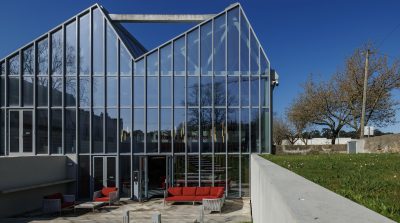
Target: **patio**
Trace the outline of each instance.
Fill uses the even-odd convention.
[[[75,214],[73,210],[63,212],[62,216],[54,215],[44,215],[37,212],[14,218],[0,219],[1,222],[8,222],[12,223],[17,222],[48,222],[48,221],[61,223],[68,222],[122,222],[123,216],[128,209],[130,212],[130,222],[151,222],[152,214],[157,212],[161,213],[162,222],[190,222],[192,223],[199,218],[201,206],[200,204],[193,205],[189,203],[163,205],[163,199],[153,199],[143,203],[134,202],[129,200],[121,201],[119,206],[105,206],[93,212],[84,210],[78,210]],[[204,222],[251,222],[251,215],[250,202],[249,198],[245,198],[241,199],[232,199],[226,200],[222,210],[222,215],[217,212],[210,213],[205,213],[204,218]]]

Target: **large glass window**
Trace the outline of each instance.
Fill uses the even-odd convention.
[[[169,106],[168,107],[172,105],[172,92],[171,88],[172,84],[172,80],[171,76],[161,76],[160,79],[161,79],[160,88],[160,101],[161,99],[160,103],[162,107],[167,106]]]
[[[249,26],[244,16],[241,11],[240,16],[241,16],[240,21],[241,19],[240,26],[240,65],[241,75],[249,75],[249,51],[250,47],[249,34]]]
[[[103,147],[103,133],[104,129],[105,129],[103,124],[104,122],[104,109],[93,109],[92,120],[92,128],[93,148],[93,152],[96,153],[102,153],[104,152]]]
[[[132,72],[131,66],[132,64],[131,58],[126,48],[121,44],[120,45],[120,75],[123,76],[131,76]]]
[[[34,69],[35,58],[34,54],[34,50],[33,46],[31,46],[23,51],[23,60],[22,64],[23,68],[23,75],[33,75],[35,74]]]
[[[48,81],[49,81],[48,77],[38,77],[37,80],[37,105],[40,106],[47,106],[48,104],[48,89],[49,85]]]
[[[226,109],[224,108],[216,108],[214,109],[215,127],[215,135],[214,148],[215,152],[225,152],[226,150]]]
[[[143,107],[144,105],[144,92],[145,94],[144,86],[145,80],[144,82],[144,77],[134,77],[134,106],[137,107]]]
[[[249,155],[242,155],[241,158],[241,195],[242,197],[246,197],[250,196],[250,168]]]
[[[187,46],[188,44],[187,51],[187,71],[188,75],[199,75],[200,68],[199,65],[199,30],[198,28],[188,33],[187,38]]]
[[[261,110],[261,152],[270,152],[270,148],[269,125],[269,119],[270,121],[269,114],[269,110],[265,108]]]
[[[66,56],[65,60],[66,64],[66,75],[76,75],[76,55],[77,51],[76,32],[76,22],[74,21],[66,26],[66,31],[65,29],[66,35]]]
[[[19,104],[19,85],[20,77],[19,79],[20,69],[20,64],[19,55],[17,55],[9,59],[8,63],[9,69],[8,88],[8,100],[9,106],[18,106]]]
[[[185,38],[183,37],[180,38],[174,41],[174,74],[177,75],[185,75]]]
[[[239,156],[237,155],[228,155],[228,163],[227,167],[228,175],[227,183],[228,189],[227,187],[228,192],[228,196],[233,197],[240,197],[239,190],[240,181],[239,174],[240,173]]]
[[[174,186],[182,187],[185,186],[185,156],[174,156]]]
[[[131,195],[131,170],[132,172],[131,165],[131,156],[120,156],[119,160],[120,168],[119,166],[120,174],[120,185],[121,189],[120,194],[121,197],[130,197]]]
[[[49,66],[48,59],[49,51],[48,46],[48,42],[47,38],[38,42],[37,47],[37,53],[38,75],[48,75],[48,64]]]
[[[229,76],[227,82],[227,106],[239,106],[239,78],[238,76],[234,77],[233,76]]]
[[[196,108],[187,109],[187,152],[198,152],[199,146],[199,133],[198,135],[199,129],[199,109],[197,108]]]
[[[147,131],[146,135],[147,143],[146,149],[147,148],[146,152],[149,153],[154,153],[158,152],[158,109],[147,109]]]
[[[197,77],[188,77],[187,82],[187,94],[188,106],[198,106],[199,104],[199,78]]]
[[[104,107],[104,77],[93,77],[93,107]]]
[[[241,128],[241,151],[244,152],[249,152],[250,144],[250,137],[249,124],[250,122],[249,109],[245,108],[242,108],[241,113],[241,124],[240,122]]]
[[[81,109],[83,108],[79,109],[79,130],[78,128],[79,134],[79,153],[89,153],[90,143],[90,110],[88,109]]]
[[[257,109],[253,108],[252,110],[251,108],[251,151],[254,152],[258,152],[259,150],[260,143],[259,136],[259,109]]]
[[[33,94],[34,84],[34,76],[26,76],[24,77],[23,78],[23,84],[22,88],[23,94],[23,106],[32,106],[33,104],[33,100],[34,92]]]
[[[106,124],[106,152],[109,153],[113,153],[117,152],[118,136],[118,124],[117,109],[107,109]]]
[[[241,77],[241,90],[240,92],[241,96],[240,95],[241,102],[241,106],[249,106],[249,86],[250,84],[249,77]]]
[[[227,120],[227,134],[228,148],[228,152],[239,152],[239,109],[228,109]]]
[[[77,78],[75,77],[68,77],[68,75],[65,79],[65,92],[66,90],[65,97],[65,105],[68,106],[76,106],[77,96]]]
[[[62,106],[63,87],[63,78],[61,77],[52,77],[51,80],[52,80],[51,85],[51,94],[52,106]]]
[[[253,32],[251,32],[250,39],[251,52],[250,53],[250,69],[251,75],[259,75],[259,46],[258,41],[257,41]]]
[[[213,181],[213,157],[210,155],[201,155],[200,158],[200,172],[201,186],[205,186],[209,187],[214,185],[212,185]],[[215,169],[216,173],[218,170]]]
[[[74,109],[66,109],[65,112],[65,152],[68,153],[75,153],[76,151],[76,110]]]
[[[185,109],[177,108],[178,109],[174,109],[174,130],[173,128],[174,134],[174,153],[178,153],[185,152]]]
[[[214,158],[214,174],[215,178],[214,182],[214,186],[220,187],[224,187],[226,190],[226,156],[225,154],[223,155],[215,155]]]
[[[104,73],[104,23],[104,19],[99,8],[98,10],[97,8],[93,10],[93,61],[93,71],[94,75],[103,75]]]
[[[180,106],[185,106],[185,77],[175,76],[174,79],[174,105],[175,107]]]
[[[223,14],[214,19],[214,39],[213,37],[214,43],[213,45],[214,49],[214,59],[213,63],[214,67],[214,71],[215,75],[222,75],[226,74],[226,69],[225,65],[226,63],[225,59],[226,39],[226,32],[225,14]]]
[[[201,152],[204,153],[212,152],[212,109],[210,108],[202,108],[201,111],[200,115],[201,121]]]
[[[227,37],[228,35],[227,42],[227,56],[228,54],[227,61],[227,65],[228,75],[239,75],[239,21],[239,9],[238,7],[228,11],[227,18]]]
[[[54,154],[61,154],[62,152],[62,113],[61,109],[52,109],[51,112],[52,112],[51,117],[51,132],[50,130],[51,136],[51,153]]]
[[[118,48],[118,44],[116,36],[114,32],[111,28],[110,24],[107,23],[107,39],[106,37],[107,43],[107,51],[106,49],[107,55],[107,59],[106,57],[107,63],[107,75],[111,75],[116,76],[117,74],[118,54],[117,50]]]
[[[79,62],[80,68],[79,66],[80,75],[89,75],[90,69],[90,18],[89,14],[87,14],[79,18],[79,25],[80,29],[79,34],[79,43],[80,41],[79,48]],[[95,55],[100,54],[94,52],[93,55]],[[95,45],[97,46],[93,48],[97,48],[99,46]]]
[[[209,22],[201,26],[201,31],[200,29],[201,35],[201,63],[201,74],[204,75],[212,75],[212,24],[213,23]]]
[[[51,66],[51,74],[54,75],[62,75],[63,73],[63,38],[62,34],[63,34],[62,30],[60,30],[50,35],[52,36],[51,37],[52,46],[51,59],[52,59]]]
[[[171,143],[172,139],[171,135],[172,131],[172,122],[171,117],[172,119],[171,110],[172,109],[161,109],[160,112],[160,152],[171,152]]]
[[[200,186],[199,185],[199,156],[197,155],[191,155],[187,156],[187,186],[192,187]]]
[[[214,105],[219,106],[226,106],[226,81],[225,77],[215,77],[214,80]]]
[[[158,76],[157,78],[158,72],[158,50],[147,56],[147,106],[158,106]]]
[[[132,110],[130,109],[120,109],[120,121],[119,119],[120,125],[120,152],[122,153],[126,153],[130,152],[132,131]]]
[[[145,130],[144,113],[144,109],[134,109],[134,113],[133,130],[133,147],[134,153],[140,153],[144,152],[144,136]]]
[[[132,82],[132,77],[120,77],[120,106],[123,107],[130,107],[132,103],[132,86],[131,88]]]
[[[115,77],[107,77],[107,106],[110,107],[116,107],[118,103],[118,79]]]
[[[79,102],[80,107],[89,107],[90,105],[90,100],[91,96],[90,95],[91,91],[90,84],[90,79],[86,77],[80,77],[79,82]]]
[[[259,78],[257,77],[252,77],[251,80],[251,96],[250,94],[251,100],[251,105],[254,106],[259,106]]]
[[[46,109],[38,109],[36,112],[36,126],[37,130],[36,137],[36,152],[39,154],[47,154],[48,152],[48,110]]]
[[[208,76],[202,76],[201,79],[201,87],[200,91],[201,93],[200,100],[201,106],[211,106],[212,104],[212,86],[213,88],[212,81],[212,77]]]
[[[168,76],[172,74],[172,49],[171,44],[168,44],[160,49],[160,71],[162,76]]]

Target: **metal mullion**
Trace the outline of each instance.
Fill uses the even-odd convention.
[[[9,155],[9,135],[11,135],[6,133],[9,133],[8,127],[9,125],[7,121],[8,111],[7,106],[8,108],[8,99],[7,101],[8,95],[7,91],[8,85],[8,60],[9,59],[5,58],[4,63],[5,68],[4,79],[4,84],[2,87],[4,86],[4,89],[0,89],[1,90],[3,90],[4,96],[4,115],[3,119],[5,127],[5,130],[3,134],[4,138],[4,154],[5,156]]]
[[[32,130],[34,138],[33,136],[32,138],[32,151],[33,155],[36,155],[36,112],[37,108],[36,107],[36,92],[37,90],[36,85],[37,76],[36,78],[37,71],[37,43],[36,40],[33,44],[34,55],[33,70],[33,99],[32,103],[33,107],[32,112],[32,119],[33,125]]]
[[[18,105],[19,103],[19,107],[22,107],[22,96],[23,98],[22,91],[22,77],[23,67],[22,69],[23,65],[23,55],[22,57],[23,52],[21,49],[19,52],[19,81],[18,85],[19,97],[18,101],[19,99]]]
[[[80,55],[80,43],[79,39],[80,31],[79,32],[80,22],[79,17],[76,17],[75,34],[75,39],[77,48],[75,58],[76,68],[75,72],[76,80],[76,92],[77,98],[75,106],[75,124],[76,122],[75,130],[76,146],[75,151],[76,149],[75,153],[78,157],[79,143],[79,130],[80,122],[79,118],[80,114],[79,110],[80,100],[80,80],[79,76],[80,72],[79,66],[80,67],[79,59]],[[90,152],[90,139],[89,141],[89,154]],[[76,173],[78,177],[78,170],[76,170]],[[78,186],[76,186],[76,190],[78,191]],[[78,163],[80,163],[79,160],[78,158]]]
[[[228,54],[228,23],[227,19],[228,15],[226,10],[225,13],[225,110],[226,108],[225,117],[225,150],[226,154],[225,157],[225,182],[227,182],[228,176],[228,141],[229,139],[228,130],[228,87],[227,89],[228,81],[228,58],[227,60]],[[225,192],[227,196],[228,194],[228,187],[226,183],[225,185]]]
[[[174,156],[175,150],[175,144],[174,146],[175,140],[174,140],[176,132],[175,131],[175,109],[174,90],[174,81],[175,77],[174,70],[174,55],[173,57],[174,51],[174,43],[175,42],[171,41],[171,57],[170,70],[172,71],[171,74],[171,105],[172,113],[171,111],[172,117],[173,133],[172,142],[171,140],[172,144],[171,152],[172,156]]]
[[[48,140],[47,138],[48,148],[48,155],[52,154],[51,153],[52,146],[51,145],[51,135],[50,130],[52,126],[51,117],[51,111],[50,113],[51,107],[51,96],[52,80],[51,76],[52,64],[52,37],[50,31],[47,36],[48,46],[48,59],[47,57],[48,63],[48,68],[47,75],[48,79],[47,100],[47,113],[48,125],[47,134]]]
[[[241,65],[241,10],[239,6],[238,15],[238,19],[239,23],[238,28],[239,26],[238,32],[239,40],[238,38],[239,50],[239,57],[238,55],[239,69],[239,197],[241,197],[242,182],[241,179],[241,164],[242,150],[241,146],[242,140],[242,135],[241,137],[242,132],[241,128],[242,124],[242,107],[241,100],[242,102],[241,87],[242,78]]]
[[[215,130],[215,115],[214,96],[214,80],[215,76],[214,65],[214,17],[211,21],[212,32],[211,41],[211,64],[212,74],[211,78],[212,82],[212,93],[211,91],[212,97],[212,106],[211,104],[212,110],[212,132],[211,130],[212,136],[211,135],[212,144],[212,186],[214,186],[214,180],[215,172],[214,174],[215,168],[214,169],[215,155],[215,139],[216,135]]]
[[[259,116],[258,121],[259,137],[259,146],[258,150],[260,154],[262,151],[262,145],[261,128],[262,121],[261,118],[261,111],[262,107],[261,100],[261,66],[260,51],[260,47],[258,43],[258,95],[259,93],[258,100],[258,110]]]
[[[144,83],[145,81],[144,86],[144,125],[145,129],[144,136],[144,154],[147,154],[147,109],[148,111],[147,104],[147,69],[147,57],[144,57]]]
[[[116,168],[115,166],[116,172],[116,182],[117,188],[120,188],[120,178],[119,174],[120,154],[120,109],[120,40],[121,39],[117,38],[117,85],[117,109],[116,107],[117,115],[117,133],[116,138],[117,142],[117,146],[116,163],[115,162]]]
[[[65,30],[66,27],[64,23],[62,26],[62,37],[63,41],[62,48],[62,73],[62,107],[61,111],[62,121],[62,154],[66,154],[65,147],[65,107],[66,83],[66,61],[66,28]]]
[[[157,81],[158,89],[158,95],[157,100],[158,106],[157,110],[158,122],[158,131],[157,129],[158,135],[157,145],[158,149],[158,154],[160,153],[161,139],[160,133],[161,123],[161,111],[160,94],[161,96],[160,89],[160,83],[161,79],[160,74],[160,49],[157,49],[157,68],[158,74],[157,72],[157,77],[158,83]]]
[[[200,187],[201,185],[201,171],[200,173],[201,168],[201,164],[202,148],[202,136],[201,117],[201,101],[200,97],[201,93],[201,79],[200,75],[201,71],[201,65],[200,67],[201,61],[201,40],[200,42],[201,36],[201,29],[199,26],[198,31],[198,38],[199,42],[198,47],[198,59],[199,71],[200,71],[198,75],[198,88],[199,86],[198,93],[198,103],[197,101],[198,107],[198,124],[199,122],[198,131],[199,132],[198,135],[199,135],[198,139],[199,159],[199,170],[200,174],[199,177]]]
[[[107,125],[106,121],[107,113],[107,109],[106,109],[108,105],[107,102],[107,51],[107,21],[104,17],[103,24],[103,41],[102,46],[103,44],[103,63],[104,61],[103,67],[103,69],[104,67],[102,79],[103,77],[103,85],[104,89],[103,96],[103,115],[104,113],[103,120],[103,125],[102,123],[103,129],[102,133],[103,135],[103,154],[107,153],[106,148]],[[93,30],[91,28],[91,32],[92,40],[93,40]],[[92,50],[92,55],[93,53],[93,41],[92,41],[91,40]],[[93,76],[93,72],[91,72],[92,77]],[[92,61],[92,67],[93,65],[93,59]]]
[[[251,57],[251,53],[250,28],[248,22],[247,24],[248,28],[247,32],[248,32],[248,71],[248,86],[249,104],[249,109],[248,113],[249,117],[249,143],[248,152],[251,153],[252,151],[252,146],[251,148],[252,140],[251,133],[252,131],[251,126],[252,116],[251,107],[252,109],[251,98],[252,100],[251,93]]]

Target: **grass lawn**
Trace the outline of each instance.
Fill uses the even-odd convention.
[[[322,154],[320,155],[264,155],[263,157],[304,177],[322,186],[392,219],[400,223],[400,154]]]

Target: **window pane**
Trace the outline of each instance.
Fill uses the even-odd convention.
[[[180,77],[176,76],[175,78],[174,76],[174,106],[185,106],[185,77]]]
[[[187,186],[194,187],[199,186],[199,156],[197,155],[191,155],[187,157]]]
[[[239,152],[239,109],[228,109],[227,119],[228,117],[227,124],[227,132],[228,148],[228,152]]]
[[[118,56],[117,49],[118,45],[116,36],[114,32],[111,28],[111,26],[107,23],[107,48],[107,71],[107,75],[111,75],[116,76],[117,74],[117,70]]]
[[[93,74],[96,75],[104,75],[104,45],[103,41],[104,37],[104,20],[99,9],[97,9],[97,8],[93,10]]]
[[[250,39],[251,52],[250,53],[250,67],[251,75],[259,75],[259,45],[257,41],[253,32],[251,32]]]
[[[228,184],[228,196],[235,197],[240,197],[239,190],[240,180],[239,175],[240,171],[239,156],[237,155],[228,155],[228,166],[227,164],[228,178],[227,180]]]
[[[47,106],[48,104],[48,78],[46,77],[38,77],[37,82],[37,96],[38,102],[37,100],[38,106]]]
[[[161,109],[160,114],[160,140],[161,138],[160,145],[160,151],[163,152],[171,152],[171,142],[172,122],[171,117],[172,119],[171,113],[171,109]]]
[[[240,35],[240,65],[241,75],[249,75],[249,50],[250,46],[249,37],[249,26],[245,18],[241,12],[240,14],[241,18],[239,19],[241,20],[240,25],[241,32]]]
[[[103,133],[104,129],[105,129],[103,124],[104,122],[104,109],[93,109],[92,123],[92,127],[93,147],[93,152],[96,153],[102,153],[104,152],[103,147]]]
[[[130,152],[132,131],[132,113],[131,115],[132,110],[130,109],[121,109],[120,112],[120,152],[122,153],[126,153]]]
[[[113,153],[117,152],[118,134],[118,129],[117,125],[118,125],[117,109],[107,109],[106,126],[106,152],[109,153]]]
[[[130,77],[120,77],[120,106],[122,107],[126,106],[127,107],[131,106],[132,95],[131,86],[132,82],[132,78]]]
[[[185,75],[185,41],[184,37],[182,37],[177,40],[174,41],[174,74],[177,75]]]
[[[51,121],[52,119],[51,126],[51,132],[50,130],[51,136],[51,153],[54,154],[61,154],[62,152],[62,111],[59,109],[55,109],[57,110],[51,110],[52,112]]]
[[[4,93],[5,85],[5,78],[6,77],[2,76],[0,78],[0,106],[5,106],[5,91]]]
[[[11,76],[8,79],[8,102],[9,106],[18,106],[19,104],[19,77],[15,77]]]
[[[135,62],[135,66],[134,75],[137,76],[143,76],[145,75],[144,60],[145,59],[142,59],[137,62]]]
[[[0,64],[0,75],[5,75],[5,63],[3,62],[1,63]]]
[[[270,147],[270,141],[269,122],[270,118],[269,117],[269,110],[267,109],[262,109],[261,112],[261,152],[267,153],[271,152]]]
[[[185,152],[185,109],[174,109],[174,152],[176,153]]]
[[[239,8],[235,8],[235,9],[228,11],[227,18],[227,36],[228,34],[227,43],[227,55],[229,55],[227,58],[227,65],[228,75],[239,75]]]
[[[161,85],[160,83],[161,90],[160,97],[161,102],[161,106],[172,106],[172,101],[171,96],[172,94],[171,90],[172,82],[172,78],[169,76],[162,76],[161,79]]]
[[[216,167],[214,171],[215,171],[214,176],[215,174],[214,186],[219,187],[224,187],[226,190],[226,156],[225,154],[223,155],[215,155],[214,160],[214,166]]]
[[[74,21],[66,26],[66,60],[65,58],[66,64],[66,74],[69,75],[76,75],[76,55],[77,51],[76,34],[76,22]]]
[[[225,61],[226,31],[225,33],[226,27],[225,18],[225,14],[224,14],[214,19],[214,62],[213,60],[214,67],[214,71],[215,75],[224,75],[226,74]]]
[[[52,106],[62,106],[62,102],[63,82],[63,78],[61,77],[54,77],[53,76],[51,86],[52,84],[51,92],[52,102]]]
[[[65,105],[68,106],[76,106],[77,94],[77,90],[76,92],[77,86],[77,79],[74,77],[66,77],[65,82],[65,87],[66,91],[65,98]]]
[[[121,197],[125,197],[129,198],[131,195],[131,175],[132,171],[131,166],[131,156],[120,156],[119,160],[120,168],[119,166],[120,176],[120,183],[122,190],[121,188],[119,196]]]
[[[207,108],[205,109],[201,109],[201,152],[203,153],[212,152],[212,110],[211,108]]]
[[[227,90],[227,106],[239,106],[239,77],[228,77]]]
[[[169,44],[161,48],[160,53],[160,67],[161,75],[171,75],[172,73],[172,49],[171,44]]]
[[[48,153],[48,110],[38,109],[36,112],[37,128],[37,132],[36,137],[37,135],[36,142],[36,152],[39,154],[44,154]]]
[[[214,148],[215,152],[225,152],[226,150],[226,109],[225,109],[218,108],[214,109],[214,115],[215,121],[214,119],[215,125],[215,134]]]
[[[269,106],[269,96],[270,98],[269,91],[269,84],[268,77],[264,76],[266,77],[261,77],[260,83],[261,85],[261,89],[260,87],[261,93],[260,91],[261,97],[261,106]]]
[[[144,106],[144,86],[144,77],[134,77],[134,106],[136,107],[140,106]]]
[[[187,90],[187,94],[188,106],[198,106],[199,104],[199,86],[198,81],[199,83],[199,78],[197,77],[188,77]]]
[[[52,45],[52,51],[51,56],[52,54],[51,73],[53,75],[62,75],[63,73],[63,43],[62,30],[60,30],[56,32],[52,34],[51,33]]]
[[[78,179],[80,183],[78,187],[78,194],[80,198],[84,199],[86,198],[87,200],[90,196],[90,182],[91,178],[90,167],[90,156],[79,156],[79,160],[78,162],[79,168],[78,173],[79,179]]]
[[[89,75],[90,61],[90,19],[89,14],[87,14],[79,18],[79,24],[80,30],[79,35],[80,47],[79,51],[80,55],[79,54],[80,75]],[[93,55],[96,55],[99,54],[94,52]],[[93,48],[97,48],[97,46]],[[93,35],[96,36],[98,35]]]
[[[158,51],[154,51],[154,52],[147,56],[147,65],[146,63],[147,69],[147,76],[157,76],[158,74]]]
[[[200,98],[202,107],[203,106],[211,106],[212,104],[212,77],[207,76],[203,76],[202,78],[201,76],[201,96]]]
[[[75,153],[76,151],[76,110],[74,109],[66,109],[65,112],[65,152],[68,153]]]
[[[90,86],[90,79],[85,77],[81,77],[79,83],[80,86],[79,91],[79,97],[80,107],[89,107],[90,105],[90,91],[91,93]]]
[[[199,30],[197,29],[195,30],[190,32],[187,36],[187,43],[188,47],[187,50],[187,71],[188,75],[199,75],[200,68],[199,67]]]
[[[93,107],[104,107],[104,77],[93,77]]]
[[[48,73],[48,53],[49,55],[48,48],[48,42],[47,38],[45,39],[40,41],[37,45],[37,53],[38,59],[37,57],[38,69],[38,74],[41,75],[47,75]]]
[[[116,107],[118,103],[118,81],[117,83],[118,79],[115,77],[107,77],[107,106],[110,107]]]
[[[214,105],[219,106],[225,106],[226,104],[226,89],[225,77],[215,77],[214,80]]]
[[[90,113],[89,109],[81,109],[83,108],[79,109],[79,130],[78,128],[79,134],[79,153],[89,153],[90,143],[90,137],[89,139],[90,133]]]
[[[199,150],[199,133],[198,135],[199,129],[199,110],[198,108],[194,108],[192,109],[188,109],[187,112],[187,127],[188,135],[187,142],[188,140],[187,149],[188,153],[193,152],[198,152]]]
[[[147,77],[147,106],[151,106],[155,107],[158,106],[158,77],[153,77],[149,76],[151,77]]]
[[[242,155],[241,160],[241,195],[242,197],[246,197],[250,196],[250,168],[249,155]]]
[[[9,59],[8,63],[9,67],[9,75],[11,76],[15,75],[16,76],[20,74],[20,70],[19,55],[17,55]]]
[[[120,45],[120,75],[123,76],[131,76],[132,72],[131,66],[132,62],[131,58],[126,48],[121,44]]]
[[[201,178],[200,176],[201,182],[201,186],[204,187],[211,187],[213,182],[213,167],[212,169],[213,163],[213,157],[209,155],[202,155],[200,158],[200,166],[201,166],[200,170]],[[218,172],[217,168],[216,170],[215,168],[215,173]],[[218,168],[220,168],[219,165]]]
[[[18,153],[20,149],[20,142],[19,144],[20,138],[20,128],[19,130],[20,122],[19,111],[9,111],[9,124],[8,122],[9,128],[8,130],[9,134],[9,138],[8,143],[9,141],[9,149],[12,154],[13,152]]]
[[[254,106],[259,106],[259,78],[257,77],[252,77],[251,80],[251,105]]]
[[[249,106],[249,78],[247,77],[241,77],[241,105],[244,106]]]
[[[258,152],[259,150],[260,143],[259,136],[259,110],[257,109],[251,109],[251,151],[254,152]]]
[[[22,63],[23,69],[23,75],[34,75],[34,65],[35,61],[34,54],[34,48],[31,46],[23,51],[23,65]]]
[[[181,187],[185,186],[185,156],[174,156],[174,186]]]
[[[144,113],[144,109],[134,109],[134,113],[133,132],[133,147],[134,153],[139,153],[144,152],[144,136],[145,130]]]
[[[23,89],[22,87],[23,95],[23,105],[26,106],[32,106],[33,104],[33,100],[34,92],[33,94],[34,82],[34,77],[32,76],[27,76],[23,78]]]
[[[213,23],[209,22],[201,26],[201,74],[204,75],[212,75],[212,24]]]
[[[146,136],[147,140],[147,148],[146,152],[149,153],[153,153],[158,152],[158,110],[156,109],[147,109],[147,132]]]
[[[250,121],[249,114],[249,109],[246,108],[241,110],[241,151],[244,152],[249,152],[250,142],[250,136],[249,125]]]

